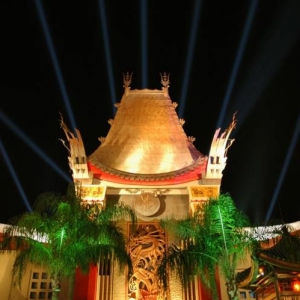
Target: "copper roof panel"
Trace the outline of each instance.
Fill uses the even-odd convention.
[[[118,106],[118,110],[106,138],[94,153],[88,158],[94,165],[100,164],[121,171],[138,174],[157,174],[176,171],[193,164],[199,157],[203,156],[193,145],[188,139],[183,129],[174,107],[169,96],[162,91],[145,89],[143,90],[134,90],[124,94],[122,100]]]

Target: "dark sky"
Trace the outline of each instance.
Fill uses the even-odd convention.
[[[106,135],[109,129],[107,120],[114,117],[112,101],[119,102],[123,93],[122,80],[123,73],[127,71],[133,72],[132,89],[141,88],[145,79],[149,89],[161,89],[159,72],[169,72],[171,81],[169,92],[173,102],[178,102],[177,113],[181,110],[187,135],[196,137],[195,145],[200,152],[208,156],[211,141],[216,128],[220,125],[225,131],[235,111],[238,122],[232,136],[235,140],[228,153],[228,159],[222,182],[221,191],[230,193],[240,209],[248,215],[253,223],[260,223],[268,219],[279,219],[285,222],[300,221],[300,201],[298,187],[300,183],[300,145],[299,141],[300,97],[300,0],[226,1],[204,0],[200,2],[188,1],[102,1],[43,1],[23,0],[19,1],[1,1],[0,8],[1,48],[0,65],[1,78],[0,85],[0,180],[1,196],[0,223],[6,223],[13,216],[27,211],[23,198],[32,204],[40,193],[47,191],[64,193],[68,184],[65,178],[71,178],[67,160],[67,151],[59,140],[65,136],[59,126],[60,112],[68,125],[73,126],[68,112],[73,112],[75,122],[82,135],[88,156],[99,146],[98,137]],[[221,111],[225,107],[223,122],[219,125]],[[41,6],[46,20],[42,19],[39,13]],[[143,52],[142,41],[146,41],[147,50]],[[144,24],[146,28],[146,34],[140,34]],[[65,100],[69,101],[71,109],[67,109]],[[105,3],[105,11],[100,7],[99,3]],[[110,93],[112,81],[114,94]],[[58,166],[61,172],[57,171],[53,165]]]

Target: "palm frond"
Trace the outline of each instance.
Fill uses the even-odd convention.
[[[26,267],[29,263],[35,265],[47,267],[52,276],[58,279],[62,277],[68,277],[73,275],[77,267],[87,271],[91,264],[97,264],[101,258],[107,258],[117,261],[121,271],[127,266],[132,270],[132,264],[126,248],[126,239],[121,227],[117,226],[117,222],[124,219],[129,220],[134,224],[137,220],[134,212],[130,207],[123,204],[112,205],[108,205],[105,209],[101,210],[96,218],[90,218],[87,212],[80,203],[80,199],[75,194],[74,190],[70,189],[67,195],[63,196],[53,193],[43,193],[38,197],[34,206],[34,212],[25,214],[14,219],[14,223],[4,230],[4,236],[0,250],[2,252],[14,249],[20,249],[19,253],[16,258],[13,269],[13,274],[16,281],[20,283]]]
[[[212,291],[214,296],[216,296],[215,276],[217,269],[221,270],[227,280],[234,278],[237,265],[239,261],[253,245],[253,240],[243,228],[249,226],[249,221],[246,215],[237,209],[230,195],[227,193],[215,198],[211,198],[202,208],[198,207],[193,214],[183,219],[179,220],[172,218],[162,220],[161,226],[171,231],[174,236],[174,240],[179,244],[170,246],[159,268],[160,278],[165,286],[168,282],[164,278],[168,272],[168,268],[172,271],[176,273],[185,288],[193,276],[199,276],[204,284]]]

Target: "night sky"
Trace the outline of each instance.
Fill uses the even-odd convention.
[[[110,126],[107,121],[115,116],[112,102],[119,102],[123,93],[123,72],[133,72],[131,89],[149,88],[161,89],[160,72],[170,73],[170,96],[173,102],[178,102],[177,112],[185,119],[184,129],[187,135],[196,137],[194,144],[201,153],[207,156],[215,130],[220,126],[224,131],[236,111],[237,125],[231,136],[235,140],[228,152],[228,159],[220,189],[231,194],[239,209],[244,210],[254,225],[271,219],[292,222],[300,220],[300,200],[298,188],[300,184],[300,0],[226,1],[157,1],[153,0],[129,1],[105,0],[73,1],[23,1],[1,1],[0,8],[1,46],[0,67],[1,76],[0,87],[0,180],[1,196],[0,223],[7,223],[11,217],[27,211],[26,200],[31,205],[40,193],[50,191],[65,193],[71,175],[67,159],[68,153],[59,139],[66,138],[59,124],[60,114],[71,129],[73,122],[80,131],[85,145],[86,154],[90,155],[99,145],[98,137],[106,135]]]

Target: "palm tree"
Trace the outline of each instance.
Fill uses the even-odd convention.
[[[192,215],[180,220],[170,219],[162,220],[161,225],[173,232],[177,239],[183,241],[181,245],[177,244],[171,245],[166,252],[159,269],[159,276],[162,281],[165,288],[167,288],[168,280],[168,269],[176,272],[180,279],[183,287],[186,288],[188,284],[195,276],[199,276],[204,284],[212,293],[213,299],[218,299],[215,277],[218,268],[223,275],[226,282],[227,292],[229,299],[238,299],[237,286],[235,279],[237,266],[240,260],[247,255],[247,251],[251,251],[253,244],[253,240],[247,232],[242,228],[249,227],[249,221],[246,215],[237,209],[230,195],[225,193],[216,198],[211,198],[203,208],[198,207]]]
[[[10,225],[5,228],[1,251],[10,251],[12,245],[20,250],[15,260],[12,271],[15,283],[20,284],[28,263],[47,268],[51,274],[52,284],[52,299],[57,300],[59,295],[61,278],[70,278],[68,300],[73,299],[74,280],[76,268],[80,267],[82,271],[87,272],[91,264],[97,264],[100,259],[111,258],[118,263],[121,271],[126,266],[131,267],[131,262],[126,250],[126,243],[125,236],[116,222],[124,218],[128,218],[135,224],[135,214],[131,208],[122,204],[108,205],[93,215],[81,204],[81,199],[75,195],[74,188],[68,190],[67,196],[61,196],[54,193],[43,193],[36,200],[33,212],[24,214],[19,217]]]

